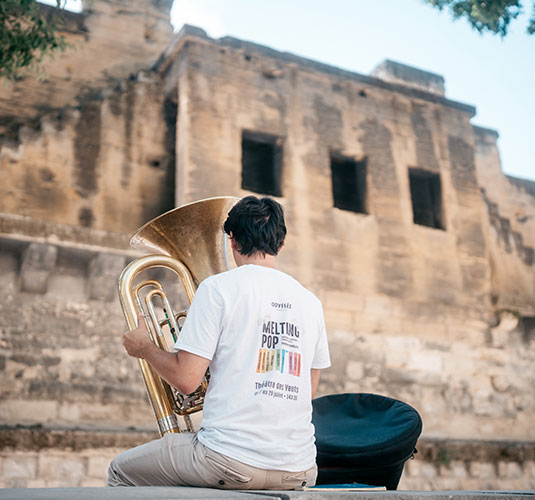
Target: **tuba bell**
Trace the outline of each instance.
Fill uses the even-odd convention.
[[[153,253],[132,261],[122,272],[119,281],[119,298],[129,330],[137,328],[138,313],[142,313],[152,340],[162,349],[172,351],[172,346],[168,340],[170,335],[175,342],[180,330],[180,319],[186,316],[186,310],[174,314],[160,281],[147,279],[136,283],[136,279],[142,272],[152,268],[162,267],[173,271],[180,279],[190,304],[200,282],[209,276],[230,269],[227,238],[222,228],[228,213],[238,199],[234,197],[217,197],[197,201],[166,212],[142,226],[130,240],[131,248],[144,250]],[[209,378],[208,371],[199,389],[188,395],[181,394],[158,375],[148,362],[140,358],[139,363],[151,406],[157,420],[160,435],[171,432],[194,431],[190,415],[202,409]],[[159,319],[153,302],[156,297],[160,300],[164,317]],[[168,328],[167,339],[163,327]],[[179,418],[184,422],[179,427]]]

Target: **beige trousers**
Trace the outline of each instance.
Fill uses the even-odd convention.
[[[209,487],[225,489],[256,489],[287,490],[298,489],[304,486],[313,486],[316,480],[317,466],[301,472],[294,472],[274,470],[265,470],[244,464],[214,451],[200,443],[195,433],[183,433],[177,434],[169,433],[158,439],[119,454],[111,463],[108,470],[108,486],[188,486]]]

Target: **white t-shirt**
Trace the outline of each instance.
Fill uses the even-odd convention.
[[[204,445],[231,458],[256,467],[275,470],[302,471],[314,466],[316,455],[312,415],[310,370],[330,367],[330,360],[322,307],[317,297],[288,275],[275,269],[256,265],[245,265],[233,270],[209,277],[198,288],[175,348],[193,353],[211,360],[210,369],[211,377],[205,400],[202,423],[197,437]]]

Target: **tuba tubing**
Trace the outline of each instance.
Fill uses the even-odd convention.
[[[123,312],[129,329],[132,330],[138,327],[137,317],[139,312],[136,303],[133,284],[135,279],[141,272],[153,267],[164,267],[173,271],[180,277],[189,301],[192,302],[196,287],[186,266],[177,260],[165,255],[148,255],[132,261],[123,271],[119,280],[119,296]],[[173,397],[172,390],[167,382],[162,379],[144,359],[140,358],[138,360],[145,384],[151,406],[153,410],[158,426],[161,435],[180,432],[176,416],[172,406]]]

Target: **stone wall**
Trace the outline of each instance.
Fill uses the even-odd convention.
[[[130,233],[155,216],[174,207],[175,135],[177,109],[175,96],[167,97],[163,93],[159,75],[149,72],[141,72],[117,85],[100,89],[82,99],[77,106],[67,106],[56,112],[43,115],[36,126],[24,126],[20,128],[17,140],[0,146],[0,212],[27,216],[37,219],[100,229]]]
[[[492,300],[495,308],[509,310],[521,316],[535,318],[535,279],[534,275],[535,251],[535,182],[521,179],[517,179],[504,175],[501,169],[499,153],[496,142],[499,135],[494,131],[476,127],[476,164],[479,181],[482,189],[482,196],[487,208],[488,222],[485,226],[489,243],[489,258],[491,266]]]
[[[7,425],[22,425],[117,427],[152,426],[153,418],[147,405],[143,384],[136,361],[123,355],[120,334],[126,329],[116,292],[118,276],[132,254],[125,250],[127,239],[104,232],[85,230],[93,244],[76,241],[76,232],[62,232],[62,226],[54,224],[52,228],[53,237],[45,237],[46,227],[41,227],[39,239],[28,236],[23,239],[9,230],[8,225],[14,226],[20,219],[3,215],[1,219],[2,231],[0,261],[2,284],[0,291],[1,392],[0,421]],[[99,245],[99,240],[109,244],[108,249]]]
[[[488,442],[427,440],[423,439],[419,444],[421,456],[417,454],[415,459],[407,461],[400,484],[400,489],[449,490],[518,490],[532,489],[535,487],[534,464],[535,449],[532,445],[516,442]]]

